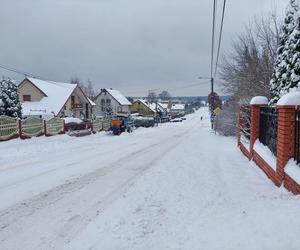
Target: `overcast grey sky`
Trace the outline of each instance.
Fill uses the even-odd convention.
[[[69,82],[71,77],[76,76],[83,80],[90,79],[98,89],[105,87],[111,87],[119,89],[127,95],[146,95],[149,89],[169,90],[172,95],[207,95],[210,86],[204,81],[196,80],[199,75],[208,76],[210,67],[212,0],[57,0],[0,0],[1,5],[0,26],[1,33],[0,46],[0,63],[9,66],[41,76],[50,80]],[[275,6],[282,14],[289,0],[227,0],[222,52],[229,50],[233,39],[243,30],[243,26],[255,15],[259,15],[270,12]],[[8,76],[20,81],[23,77],[0,69],[0,75]],[[222,1],[218,0],[218,9],[221,10]],[[183,88],[198,83],[200,86]]]

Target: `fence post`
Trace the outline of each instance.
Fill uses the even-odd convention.
[[[281,184],[284,178],[284,168],[288,161],[293,157],[294,153],[295,119],[295,106],[287,105],[277,105],[278,113],[278,119],[277,142],[277,152],[276,175],[277,181]]]
[[[91,122],[91,131],[92,133],[96,133],[94,130],[94,123],[92,119]]]
[[[63,134],[67,133],[66,132],[66,127],[65,120],[61,118],[63,121]]]
[[[242,122],[241,117],[241,108],[242,108],[240,105],[237,119],[237,126],[238,124],[237,129],[237,146],[240,147],[241,134],[241,130],[240,127]]]
[[[47,136],[47,131],[46,120],[43,120],[44,130],[44,135]]]
[[[20,139],[23,139],[22,132],[22,121],[19,117],[18,122],[19,135]]]
[[[254,104],[256,105],[251,105],[251,117],[250,134],[250,153],[251,159],[253,156],[253,150],[255,141],[259,138],[260,117],[260,109],[261,105],[258,105]]]

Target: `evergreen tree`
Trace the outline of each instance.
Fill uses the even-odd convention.
[[[5,79],[0,82],[0,115],[6,115],[12,117],[21,117],[21,105],[17,91],[17,86],[13,81],[9,79]]]
[[[300,81],[300,16],[297,16],[295,22],[295,26],[294,30],[291,35],[288,43],[290,54],[291,52],[291,57],[290,61],[291,65],[290,70],[291,72],[290,81],[289,83],[284,90],[284,92],[288,92],[286,91],[291,88],[298,87],[298,85]]]
[[[277,55],[274,67],[274,69],[271,81],[271,98],[270,103],[271,105],[277,103],[277,102],[281,96],[288,92],[289,89],[297,85],[298,81],[294,74],[298,71],[293,68],[296,64],[294,56],[297,50],[296,46],[297,40],[299,35],[295,35],[299,21],[297,17],[299,9],[299,0],[290,0],[289,8],[288,8],[282,29],[282,33],[280,37],[279,46],[277,50]]]

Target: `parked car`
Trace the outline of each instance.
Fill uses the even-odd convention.
[[[171,119],[170,122],[182,122],[184,120],[181,118],[173,118],[175,119]]]

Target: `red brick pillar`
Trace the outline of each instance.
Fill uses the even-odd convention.
[[[251,106],[251,118],[250,135],[250,153],[251,159],[253,156],[253,149],[255,141],[259,138],[260,117],[260,108],[266,105],[254,104],[252,105]]]
[[[241,108],[240,106],[237,120],[237,126],[238,124],[237,129],[237,144],[239,148],[241,141],[240,143],[241,135],[241,131],[240,127],[242,122],[241,117]]]
[[[289,106],[277,105],[278,113],[278,119],[277,142],[277,158],[276,175],[277,181],[281,184],[284,178],[284,168],[287,162],[293,157],[294,153],[294,144],[295,122],[295,106]]]

